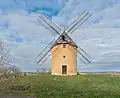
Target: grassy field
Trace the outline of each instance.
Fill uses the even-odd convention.
[[[118,77],[113,77],[109,75],[86,75],[70,76],[64,77],[60,76],[56,76],[54,77],[48,74],[40,74],[42,75],[31,76],[21,77],[14,79],[10,79],[5,82],[1,82],[0,85],[0,94],[9,94],[14,92],[16,94],[17,92],[21,94],[24,92],[27,95],[35,96],[38,98],[120,98],[120,78]]]

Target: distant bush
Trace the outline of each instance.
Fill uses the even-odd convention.
[[[27,90],[31,88],[31,85],[29,84],[13,84],[11,85],[10,85],[9,89],[13,91],[20,91]]]
[[[77,75],[80,75],[79,71],[78,73],[77,71]]]

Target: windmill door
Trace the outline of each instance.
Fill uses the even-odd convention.
[[[67,74],[67,65],[62,65],[62,74]]]

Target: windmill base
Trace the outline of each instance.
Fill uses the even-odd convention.
[[[67,74],[63,74],[51,73],[51,75],[55,75],[62,76],[73,76],[77,75],[77,73],[73,73]]]

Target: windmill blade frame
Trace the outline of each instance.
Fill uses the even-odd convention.
[[[67,33],[66,31],[67,34],[70,33],[72,34],[75,30],[81,26],[90,16],[91,18],[91,14],[89,12],[84,12],[74,21],[73,22],[70,26],[70,27],[66,29]],[[85,15],[83,14],[85,13]],[[83,15],[83,16],[82,17],[82,15]]]
[[[35,60],[37,62],[37,65],[42,59],[44,59],[45,56],[47,55],[47,53],[49,53],[51,50],[55,42],[56,43],[60,39],[61,36],[60,36],[55,40],[54,38],[47,46],[47,47],[44,48],[43,51],[39,53]],[[40,59],[37,61],[38,58]],[[44,53],[44,54],[43,54]],[[40,57],[40,58],[39,57]]]
[[[48,54],[48,53],[46,55],[43,56],[43,58],[40,60],[41,64],[38,65],[42,66],[49,58],[51,55],[54,55],[54,54],[58,49],[61,46],[59,46],[52,52],[52,54]],[[44,57],[47,56],[47,58]],[[48,55],[48,56],[47,56]],[[44,59],[43,58],[44,58]],[[42,62],[41,62],[42,61]]]
[[[40,15],[42,15],[51,22],[52,22],[54,26],[55,26],[59,29],[61,30],[61,27],[53,21],[51,20],[53,19],[47,18],[47,16],[43,14]]]
[[[79,47],[76,48],[75,46],[74,48],[78,53],[80,55],[89,63],[85,63],[86,62],[83,60],[78,56],[81,61],[84,62],[84,64],[88,64],[91,63],[89,59],[86,59],[88,58],[84,56],[80,51],[79,49],[78,51]],[[89,58],[90,56],[83,50],[85,54],[87,54]],[[69,43],[69,45],[70,45],[70,44]],[[77,46],[78,46],[78,45],[77,44]]]
[[[83,15],[83,14],[87,12],[85,11],[83,11],[82,14],[79,14],[81,15],[76,18],[74,18],[76,19],[72,21],[72,23],[71,23],[67,26],[66,30],[71,28],[72,26],[72,24],[73,24],[77,21],[79,17]]]
[[[42,24],[47,30],[51,32],[54,36],[59,35],[61,34],[59,33],[61,30],[61,28],[56,24],[45,16],[46,15],[40,14],[37,20],[38,20],[38,22]]]
[[[83,59],[87,61],[89,63],[85,63],[88,64],[92,62],[84,56],[80,51],[75,48],[74,48],[78,53],[79,55],[83,57]],[[84,62],[85,62],[85,61],[84,60]]]
[[[92,57],[86,52],[79,46],[78,45],[78,50],[85,54],[87,56],[89,57],[87,58],[91,58],[92,60]]]
[[[43,56],[44,56],[51,50],[53,45],[55,41],[55,39],[54,39],[42,50],[43,51],[39,53],[35,59],[37,62],[38,64],[40,61],[41,59],[42,61]],[[38,62],[37,60],[39,58]]]
[[[82,61],[85,65],[86,64],[84,60],[83,60],[78,56],[77,56],[81,62]],[[68,49],[72,52],[74,51],[72,50],[71,50],[68,46]],[[69,45],[70,45],[70,44],[69,43]]]

